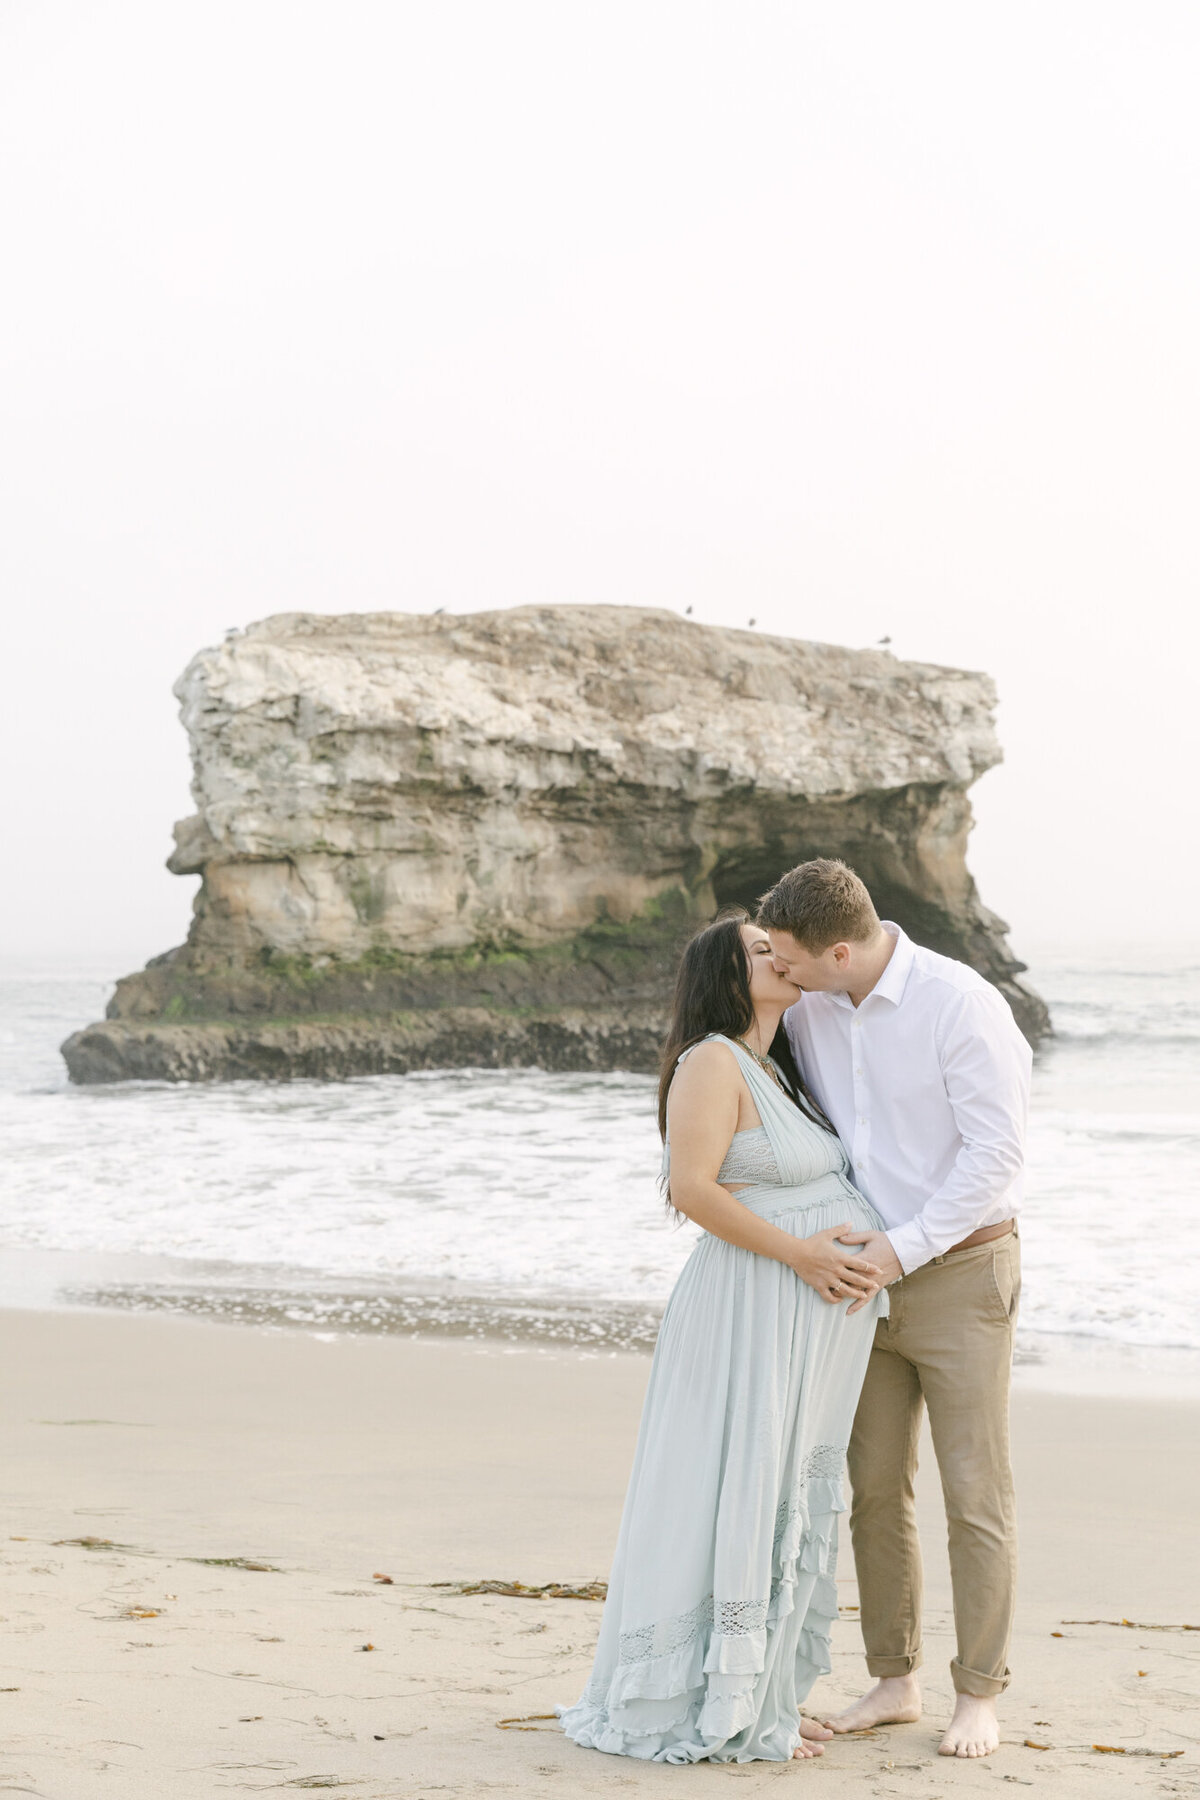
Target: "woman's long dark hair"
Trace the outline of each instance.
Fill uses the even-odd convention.
[[[666,1139],[667,1097],[679,1059],[688,1048],[715,1032],[732,1039],[743,1038],[755,1023],[747,955],[740,931],[750,915],[742,908],[728,908],[695,935],[685,947],[679,967],[668,1034],[662,1052],[658,1102],[659,1133]],[[781,1021],[768,1052],[778,1068],[790,1098],[808,1116],[830,1132],[834,1129],[804,1084]]]

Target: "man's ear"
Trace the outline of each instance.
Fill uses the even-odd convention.
[[[836,965],[839,971],[845,971],[851,962],[852,955],[851,946],[846,942],[838,942],[830,947]]]

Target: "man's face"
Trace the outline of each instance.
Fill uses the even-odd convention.
[[[775,964],[780,973],[806,991],[841,991],[845,989],[848,971],[849,946],[836,943],[818,954],[807,950],[788,932],[773,929],[768,932]]]

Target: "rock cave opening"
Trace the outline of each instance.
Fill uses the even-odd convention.
[[[717,907],[740,905],[754,915],[760,898],[786,870],[814,857],[830,857],[845,861],[864,879],[881,918],[895,920],[917,943],[947,955],[972,960],[972,943],[963,941],[964,904],[978,906],[976,891],[963,861],[971,817],[963,796],[938,785],[913,784],[890,794],[840,803],[822,801],[788,808],[785,816],[747,818],[742,842],[723,844],[708,876]],[[981,972],[995,974],[995,949],[981,940],[977,952]],[[1023,967],[1013,959],[1012,970]]]
[[[935,924],[934,909],[902,885],[882,866],[882,860],[858,849],[850,856],[845,843],[838,838],[752,846],[724,857],[710,876],[717,907],[742,906],[754,917],[760,899],[784,871],[812,858],[827,857],[849,862],[868,887],[881,917],[892,918],[912,936],[925,941],[922,932]]]

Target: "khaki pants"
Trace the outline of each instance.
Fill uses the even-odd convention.
[[[955,1690],[980,1695],[996,1695],[1008,1684],[1007,1654],[1015,1600],[1016,1520],[1010,1460],[1008,1406],[1013,1335],[1020,1288],[1019,1241],[1015,1230],[1005,1237],[935,1259],[889,1288],[891,1316],[879,1321],[849,1448],[852,1506],[850,1519],[868,1668],[875,1678],[909,1673],[921,1665],[922,1564],[913,1502],[922,1407],[927,1407],[946,1508],[958,1655],[950,1666]]]

